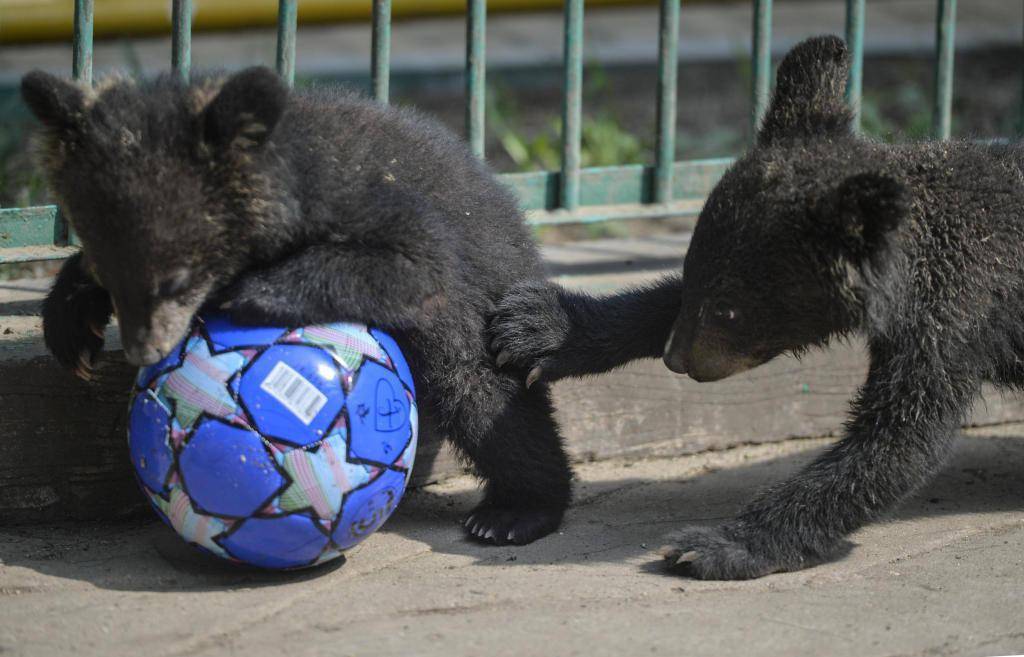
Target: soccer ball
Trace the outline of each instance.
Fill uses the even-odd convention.
[[[239,327],[218,314],[197,318],[185,339],[162,361],[139,370],[129,410],[129,451],[140,485],[160,517],[189,543],[225,559],[271,569],[301,568],[332,560],[380,527],[399,503],[412,468],[419,430],[412,375],[395,340],[381,331],[358,324],[339,323],[298,328]]]

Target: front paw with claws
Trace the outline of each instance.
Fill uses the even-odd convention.
[[[564,306],[566,293],[556,285],[540,282],[528,282],[519,284],[510,289],[500,301],[490,324],[491,346],[498,367],[512,366],[527,372],[526,381],[527,388],[539,381],[554,381],[571,373],[565,358],[565,349],[570,345],[571,317]]]
[[[104,343],[104,331],[111,318],[113,309],[109,294],[82,272],[79,262],[80,255],[76,255],[66,263],[43,303],[42,312],[44,342],[59,364],[86,381],[91,380],[93,368],[102,350]]]
[[[669,536],[671,543],[661,548],[660,552],[669,571],[682,575],[705,580],[736,580],[757,578],[771,573],[793,569],[762,550],[751,549],[737,528],[728,525],[720,527],[689,527]]]

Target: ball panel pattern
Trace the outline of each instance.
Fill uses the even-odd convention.
[[[399,502],[415,456],[418,421],[412,378],[397,343],[385,334],[358,324],[343,323],[294,329],[237,327],[218,315],[198,320],[187,338],[163,361],[140,371],[130,407],[129,430],[130,453],[142,488],[159,516],[192,545],[226,559],[274,569],[306,567],[332,560],[380,527]]]
[[[261,437],[251,430],[227,424],[218,419],[208,418],[199,424],[180,452],[178,465],[184,488],[198,510],[217,516],[241,518],[257,513],[289,483],[269,453]]]
[[[300,567],[315,562],[328,546],[330,538],[317,522],[305,515],[298,514],[266,518],[258,517],[250,518],[238,525],[236,529],[216,539],[223,549],[240,560],[263,567],[284,569]]]
[[[345,458],[346,444],[346,433],[342,424],[314,450],[293,449],[287,450],[275,450],[275,456],[292,483],[272,504],[277,513],[291,513],[302,510],[321,520],[330,521],[337,517],[340,512],[344,493],[367,483],[373,474],[372,469],[364,465],[350,462]]]
[[[175,416],[182,427],[188,431],[202,414],[231,420],[238,416],[238,405],[226,383],[248,362],[244,353],[233,351],[216,354],[211,352],[210,345],[200,334],[190,338],[180,366],[172,370],[160,384],[161,395],[174,404]]]
[[[406,482],[406,473],[388,469],[382,471],[370,484],[351,492],[344,501],[343,512],[336,524],[332,536],[334,543],[343,550],[353,546],[378,529],[391,514],[396,507],[402,496]]]
[[[216,351],[224,351],[248,346],[259,347],[273,343],[288,331],[285,327],[239,327],[232,324],[226,315],[218,314],[209,314],[204,317],[202,327],[206,334],[210,343],[216,346]]]
[[[257,430],[265,437],[296,446],[307,446],[321,441],[344,405],[345,395],[341,382],[342,373],[329,353],[321,348],[298,344],[273,345],[258,354],[242,372],[238,385],[238,397]]]
[[[410,397],[394,370],[388,369],[375,362],[367,362],[359,371],[346,404],[350,428],[349,458],[391,466],[402,455],[411,437],[409,420],[411,403]]]
[[[152,392],[147,390],[136,396],[130,414],[130,432],[140,437],[130,443],[130,456],[140,481],[149,491],[157,493],[166,492],[166,485],[174,465],[174,453],[170,445],[171,427],[172,422],[170,410],[166,408]]]
[[[396,341],[389,335],[375,328],[370,328],[369,333],[380,345],[388,356],[391,364],[401,380],[412,394],[415,395],[415,388],[412,373],[407,363],[402,355],[402,351]]]
[[[350,371],[357,371],[365,358],[382,362],[389,357],[381,346],[367,330],[365,326],[354,324],[329,324],[331,325],[314,326],[296,330],[290,337],[290,341],[299,341],[324,347],[333,354],[343,368]]]
[[[157,495],[150,495],[150,500],[161,513],[166,522],[189,543],[199,546],[218,556],[229,559],[233,558],[217,544],[214,539],[225,533],[233,526],[233,522],[198,512],[194,509],[188,496],[180,487],[173,487],[167,500]]]

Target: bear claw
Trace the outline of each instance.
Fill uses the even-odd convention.
[[[515,509],[487,506],[483,506],[472,512],[464,524],[467,534],[475,540],[496,545],[525,545],[556,530],[562,518],[562,512],[557,510],[543,509]]]

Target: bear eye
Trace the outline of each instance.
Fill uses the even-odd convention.
[[[736,321],[739,317],[739,312],[734,308],[722,303],[717,303],[712,306],[710,314],[711,314],[712,318],[718,321],[729,322]]]
[[[183,268],[177,270],[160,282],[157,288],[157,296],[161,298],[169,298],[177,296],[185,291],[190,281],[190,273],[188,269]]]

